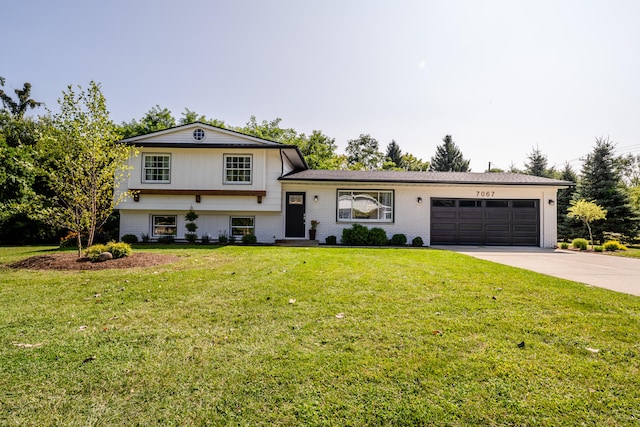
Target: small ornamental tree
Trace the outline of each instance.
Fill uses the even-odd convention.
[[[592,249],[594,244],[591,226],[590,224],[594,221],[607,219],[606,218],[607,211],[600,206],[593,202],[589,202],[583,199],[571,200],[567,216],[571,218],[575,218],[580,220],[587,226],[589,233]]]
[[[197,236],[196,231],[198,227],[195,222],[199,216],[195,212],[191,207],[185,216],[186,221],[185,226],[188,232],[185,234],[185,238],[191,243],[195,243]]]
[[[87,246],[92,246],[95,233],[108,219],[114,208],[127,195],[125,192],[115,193],[114,189],[126,179],[131,166],[125,164],[130,157],[137,155],[137,150],[118,142],[120,135],[116,127],[109,117],[105,98],[98,83],[91,81],[87,91],[79,87],[77,94],[70,85],[58,101],[60,112],[43,117],[43,133],[37,145],[41,170],[48,179],[50,191],[55,195],[48,200],[52,203],[49,209],[43,209],[42,215],[46,221],[54,225],[63,227],[77,233],[78,258],[82,253],[82,235],[88,236]]]

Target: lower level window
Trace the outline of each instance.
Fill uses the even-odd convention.
[[[338,190],[338,220],[347,222],[350,221],[392,222],[393,222],[393,191],[366,191]]]
[[[231,235],[234,236],[242,236],[248,234],[255,234],[255,217],[231,217],[230,221]]]
[[[164,236],[176,236],[177,232],[177,218],[175,215],[165,216],[154,215],[152,218],[152,235],[157,237]]]

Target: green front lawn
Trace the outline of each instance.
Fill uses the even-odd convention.
[[[640,298],[585,286],[444,251],[401,249],[242,247],[205,248],[176,246],[165,249],[136,248],[181,255],[178,263],[144,269],[73,272],[31,271],[0,268],[0,425],[362,425],[639,425],[640,416]],[[0,265],[39,253],[42,248],[0,248]]]

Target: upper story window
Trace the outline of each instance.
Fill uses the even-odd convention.
[[[206,134],[204,130],[200,128],[198,128],[193,131],[193,139],[196,141],[201,141],[205,139],[206,138]]]
[[[234,155],[228,154],[224,156],[224,184],[252,184],[252,155]]]
[[[143,182],[148,183],[170,183],[171,169],[171,154],[158,154],[154,153],[152,154],[143,154]]]
[[[338,221],[347,222],[393,222],[393,201],[394,195],[393,191],[363,190],[364,191],[352,190],[338,190],[338,199],[337,203],[338,209]]]

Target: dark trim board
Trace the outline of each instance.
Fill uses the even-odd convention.
[[[522,246],[540,246],[540,200],[532,199],[470,199],[432,198],[431,203],[431,245],[489,245]]]

